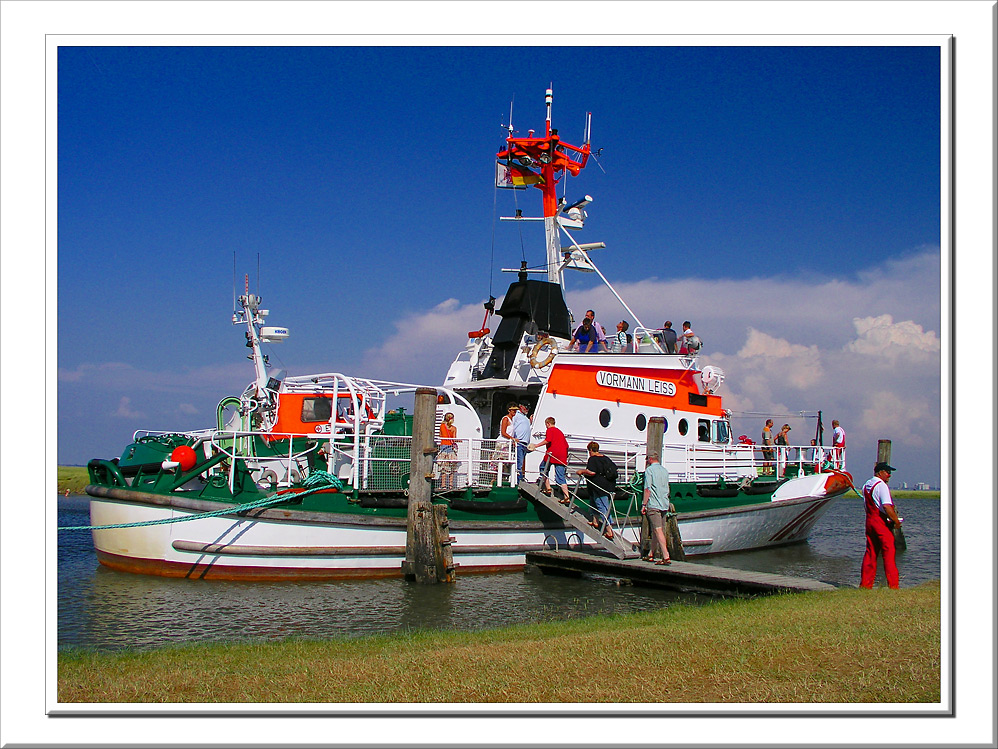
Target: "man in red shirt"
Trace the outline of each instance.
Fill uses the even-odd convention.
[[[551,488],[548,474],[550,467],[554,464],[555,474],[555,482],[562,490],[563,498],[558,501],[566,505],[570,503],[570,497],[567,486],[566,469],[568,457],[568,443],[562,431],[555,426],[555,420],[552,416],[545,419],[546,431],[544,439],[537,443],[528,446],[528,449],[533,450],[546,445],[547,451],[540,468],[540,472],[544,479],[544,493],[551,494]]]

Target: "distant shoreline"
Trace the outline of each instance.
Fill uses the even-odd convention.
[[[89,476],[87,468],[82,466],[58,466],[58,493],[63,496],[67,491],[71,494],[83,494],[85,486],[89,483]],[[892,489],[892,496],[897,499],[933,499],[938,500],[940,496],[940,490],[918,490]]]

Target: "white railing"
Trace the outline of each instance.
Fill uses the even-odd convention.
[[[334,436],[228,430],[202,430],[198,432],[143,432],[152,436],[182,434],[195,438],[195,447],[203,446],[207,459],[221,453],[228,461],[211,472],[226,472],[230,489],[234,487],[236,464],[241,460],[258,483],[276,488],[289,486],[309,475],[312,452],[319,455],[327,471],[361,491],[404,491],[408,486],[412,436],[356,434],[348,441],[334,441]],[[669,470],[673,481],[737,481],[767,473],[781,476],[804,472],[804,466],[814,467],[819,456],[822,468],[830,458],[829,466],[837,468],[844,464],[845,452],[811,446],[764,446],[753,444],[696,444],[663,446],[662,464]],[[497,484],[515,486],[516,457],[515,446],[506,440],[454,438],[455,453],[439,453],[434,460],[435,489],[444,490],[487,489]],[[625,484],[645,468],[645,442],[602,438],[599,450],[618,466],[618,483]],[[569,438],[568,473],[586,466],[588,438]],[[259,449],[257,438],[265,438],[269,443],[288,441],[277,454]]]

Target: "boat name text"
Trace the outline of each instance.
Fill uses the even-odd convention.
[[[677,393],[675,383],[671,382],[605,371],[596,372],[596,380],[598,384],[603,386],[661,395],[673,396]]]

